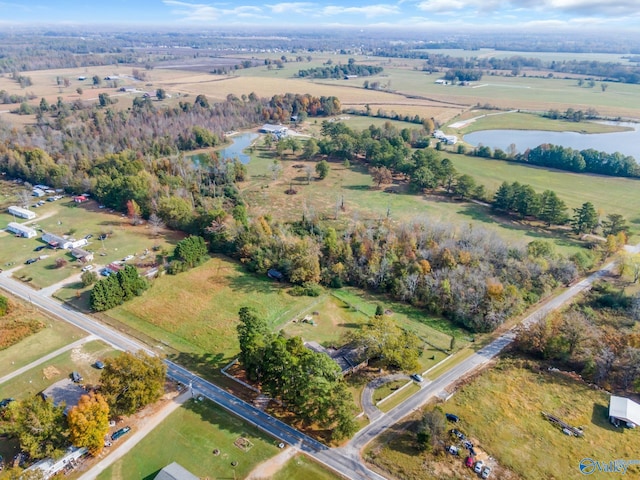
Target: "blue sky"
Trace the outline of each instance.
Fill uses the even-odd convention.
[[[0,0],[0,24],[112,24],[130,25],[134,24],[180,26],[185,25],[214,28],[242,25],[293,26],[390,26],[404,28],[440,28],[477,27],[484,28],[577,29],[582,30],[586,28],[614,30],[637,29],[640,24],[640,0],[431,0],[361,1],[357,0],[299,1],[279,2],[275,0],[230,0],[224,1],[168,0]]]

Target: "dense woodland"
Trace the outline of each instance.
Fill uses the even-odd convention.
[[[317,67],[299,71],[296,76],[303,78],[327,78],[342,79],[343,77],[352,76],[365,77],[378,74],[384,71],[382,67],[367,65],[357,65],[354,59],[349,59],[348,64],[343,64],[327,65],[323,67]]]

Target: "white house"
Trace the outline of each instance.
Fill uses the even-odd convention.
[[[32,238],[38,235],[35,229],[26,226],[15,222],[10,222],[5,229],[8,231],[14,233],[25,238]]]
[[[48,479],[66,469],[72,469],[75,465],[78,459],[87,453],[87,449],[84,447],[80,448],[74,447],[70,447],[67,451],[64,457],[56,461],[50,458],[44,459],[36,463],[27,469],[26,471],[34,471],[38,470],[42,472],[44,478]]]
[[[443,132],[440,130],[436,130],[433,134],[434,137],[439,140],[449,145],[453,145],[457,143],[458,140],[456,135],[447,135]]]
[[[42,197],[45,196],[45,191],[41,189],[37,188],[34,188],[32,194],[32,196],[38,197]]]
[[[36,216],[35,212],[33,212],[24,208],[16,206],[10,206],[8,209],[9,214],[18,217],[30,220],[35,218]]]
[[[269,124],[265,124],[261,127],[260,132],[263,133],[269,133],[278,136],[285,136],[287,133],[288,129],[286,126],[280,125]]]

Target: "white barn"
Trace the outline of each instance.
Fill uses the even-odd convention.
[[[633,428],[636,426],[640,425],[640,404],[637,403],[627,398],[615,396],[610,397],[609,418],[611,423],[617,426],[621,423],[625,423],[628,427]]]
[[[27,226],[15,222],[11,222],[7,225],[6,230],[10,232],[25,238],[32,238],[38,235],[37,234],[36,230]]]
[[[36,213],[27,209],[21,207],[15,206],[10,206],[8,209],[9,214],[18,217],[30,220],[35,218],[36,217]]]

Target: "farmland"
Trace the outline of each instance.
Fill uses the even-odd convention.
[[[127,480],[131,478],[152,478],[165,466],[175,461],[199,477],[220,478],[244,478],[256,465],[274,455],[278,450],[274,440],[258,431],[209,401],[196,402],[192,400],[174,412],[122,458],[96,478],[100,480]],[[249,449],[243,450],[234,444],[242,436],[252,444]],[[219,454],[211,454],[216,448]],[[237,466],[230,465],[235,461]]]
[[[443,407],[448,412],[453,412],[461,418],[458,428],[496,460],[520,478],[535,480],[577,478],[578,464],[582,458],[589,457],[606,461],[618,458],[635,459],[639,432],[626,429],[616,429],[608,422],[607,413],[609,396],[606,392],[593,389],[568,375],[537,370],[535,364],[526,365],[510,360],[502,360],[491,370],[482,373],[462,387]],[[377,464],[391,469],[396,475],[406,479],[421,478],[438,478],[437,472],[452,468],[453,463],[463,464],[460,458],[450,456],[435,458],[417,452],[411,426],[405,423],[405,430],[400,429],[380,439],[369,449],[368,457]],[[569,437],[541,416],[540,411],[546,411],[584,429],[584,438]]]

